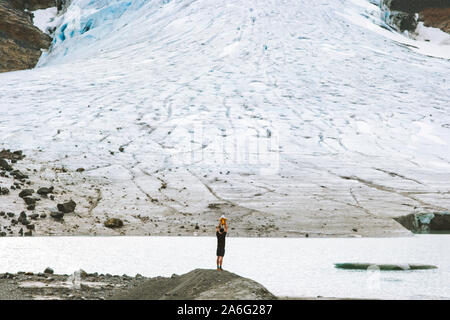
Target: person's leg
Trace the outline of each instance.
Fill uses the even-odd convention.
[[[221,257],[217,256],[217,261],[216,266],[217,264],[217,270],[221,269],[220,268],[220,258]]]
[[[223,256],[220,256],[219,259],[219,266],[221,270],[222,268],[223,260]]]

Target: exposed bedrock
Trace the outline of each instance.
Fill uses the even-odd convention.
[[[6,0],[6,2],[9,2],[15,9],[23,11],[23,10],[36,11],[34,10],[45,9],[51,7],[56,7],[54,6],[62,5],[63,1],[61,0]]]
[[[51,38],[33,25],[30,13],[17,9],[18,1],[2,1],[0,4],[0,72],[12,71],[33,68],[38,61],[41,55],[41,49],[47,49],[51,43]]]
[[[409,230],[413,232],[420,233],[426,233],[441,232],[450,233],[450,213],[446,212],[438,213],[415,213],[395,218],[395,220]]]
[[[450,6],[447,8],[428,8],[421,11],[419,15],[419,21],[423,21],[425,26],[438,28],[450,34]]]
[[[383,4],[387,6],[392,10],[407,12],[412,13],[416,13],[421,11],[427,8],[446,8],[450,7],[450,0],[383,0]]]
[[[430,27],[439,28],[444,31],[450,33],[450,0],[382,0],[382,6],[385,11],[385,18],[387,22],[401,31],[401,32],[406,31],[412,32],[416,29],[418,22],[423,21],[425,26]]]

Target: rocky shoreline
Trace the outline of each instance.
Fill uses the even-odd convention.
[[[107,274],[89,274],[82,271],[77,274],[72,275],[62,274],[54,274],[52,268],[47,268],[44,272],[38,273],[29,272],[7,273],[0,274],[0,300],[100,300],[104,300],[109,298],[116,294],[121,290],[127,290],[136,286],[147,278],[137,275],[133,277],[125,275],[120,276]]]
[[[130,299],[137,300],[194,300],[198,299],[229,300],[272,300],[277,298],[261,285],[254,281],[226,271],[197,269],[183,275],[173,275],[169,277],[162,277],[148,278],[138,274],[134,276],[90,273],[80,270],[71,275],[64,274],[60,275],[54,273],[51,268],[46,268],[42,273],[27,272],[7,273],[0,274],[0,300],[126,300]]]

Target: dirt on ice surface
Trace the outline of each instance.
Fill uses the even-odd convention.
[[[224,213],[230,220],[230,236],[393,236],[410,234],[393,217],[418,212],[442,212],[450,209],[450,127],[448,78],[450,61],[420,53],[421,46],[433,46],[434,52],[446,53],[447,48],[412,40],[384,29],[379,23],[379,8],[366,1],[260,1],[256,3],[241,0],[225,1],[94,1],[78,0],[72,2],[56,31],[51,51],[43,55],[37,69],[0,74],[0,148],[22,150],[28,156],[16,165],[23,170],[37,170],[30,178],[33,187],[54,185],[59,201],[74,200],[77,205],[74,213],[66,214],[63,223],[47,220],[39,221],[34,234],[133,235],[204,235],[213,233],[218,217]],[[21,212],[23,200],[17,201],[17,191],[0,198],[1,210]],[[112,229],[103,226],[107,218],[123,219],[123,227]],[[43,199],[35,208],[44,211],[55,204]]]
[[[225,214],[231,220],[229,234],[233,236],[335,236],[362,235],[366,236],[405,235],[410,233],[387,215],[367,215],[359,220],[347,213],[339,216],[336,224],[331,215],[324,213],[313,219],[308,219],[307,212],[297,209],[298,216],[275,215],[268,210],[251,209],[224,199],[198,199],[195,204],[198,209],[194,211],[187,206],[179,210],[173,208],[175,200],[166,196],[162,189],[153,197],[129,186],[125,187],[127,182],[112,183],[107,176],[101,177],[92,176],[83,169],[72,170],[55,164],[36,162],[28,156],[14,163],[7,161],[12,168],[10,172],[1,170],[0,187],[8,189],[8,193],[0,195],[0,236],[93,235],[189,235],[207,236],[214,234],[218,216]],[[76,205],[74,211],[62,214],[57,205],[73,201]],[[120,219],[124,225],[116,228],[106,227],[105,222],[110,219]],[[186,193],[202,192],[193,185],[186,184]],[[322,200],[309,204],[317,209],[325,208]],[[11,173],[16,171],[23,173],[26,178],[19,179]],[[49,194],[37,194],[41,188],[52,189]],[[28,197],[21,197],[22,191],[31,190],[32,194]],[[26,200],[34,199],[32,209]],[[331,205],[327,208],[334,213],[337,209]],[[350,207],[358,210],[358,206],[350,203]]]

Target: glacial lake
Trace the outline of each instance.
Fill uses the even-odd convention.
[[[395,299],[450,299],[450,235],[434,235],[416,235],[404,238],[231,238],[227,239],[224,269],[254,280],[260,283],[277,296],[302,297],[331,297],[354,298]],[[215,268],[215,259],[216,239],[212,237],[46,237],[0,238],[0,273],[26,271],[41,272],[47,267],[52,267],[58,274],[70,274],[79,269],[91,272],[134,275],[139,274],[151,277],[185,273],[197,268]],[[334,262],[402,263],[431,264],[439,267],[432,270],[394,271],[341,270],[334,268]]]

